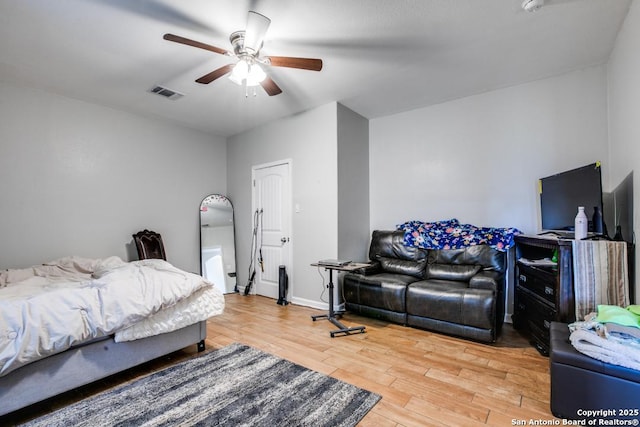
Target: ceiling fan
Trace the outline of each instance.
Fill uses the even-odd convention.
[[[191,46],[238,59],[235,63],[225,65],[197,79],[196,82],[203,84],[208,84],[225,75],[231,73],[229,77],[234,83],[248,87],[261,85],[269,96],[279,95],[282,91],[279,87],[265,72],[261,66],[273,66],[293,68],[316,71],[321,71],[323,63],[321,59],[274,56],[261,56],[260,51],[265,36],[270,24],[270,19],[254,11],[249,11],[246,30],[233,32],[230,36],[230,41],[233,48],[232,52],[211,45],[168,33],[162,37],[166,40]]]

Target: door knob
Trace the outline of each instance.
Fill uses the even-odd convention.
[[[282,237],[281,240],[282,243],[285,243],[289,241],[289,238],[287,237]]]

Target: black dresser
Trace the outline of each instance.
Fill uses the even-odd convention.
[[[560,239],[556,237],[528,236],[521,235],[516,237],[516,272],[514,307],[514,312],[512,318],[514,328],[528,333],[534,346],[544,355],[549,355],[550,328],[552,320],[567,323],[575,322],[575,311],[573,285],[572,239]]]

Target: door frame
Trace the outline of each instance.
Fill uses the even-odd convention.
[[[288,181],[286,190],[290,196],[285,200],[285,208],[289,214],[288,217],[289,240],[286,247],[288,262],[285,266],[287,270],[288,280],[288,299],[290,302],[293,298],[293,292],[295,281],[293,277],[293,268],[294,262],[293,255],[294,253],[293,248],[294,240],[292,207],[293,195],[292,190],[293,160],[290,158],[280,160],[254,165],[251,168],[251,216],[256,211],[255,182],[256,170],[265,169],[276,166],[287,165],[289,173]],[[254,285],[252,294],[255,294],[257,286]],[[252,217],[249,223],[253,223]],[[256,259],[253,263],[257,263]]]

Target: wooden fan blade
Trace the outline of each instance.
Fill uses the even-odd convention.
[[[267,76],[260,84],[270,97],[271,96],[277,95],[283,92],[280,88],[271,78]]]
[[[167,33],[162,37],[166,40],[187,45],[195,47],[213,52],[224,55],[230,55],[230,53],[223,49],[210,45],[179,36],[173,34]]]
[[[288,57],[272,56],[268,57],[268,58],[272,66],[287,67],[292,68],[296,68],[315,71],[319,71],[322,69],[323,63],[321,59]]]
[[[197,79],[196,82],[203,84],[208,84],[217,79],[232,71],[234,64],[228,64],[213,71]]]

